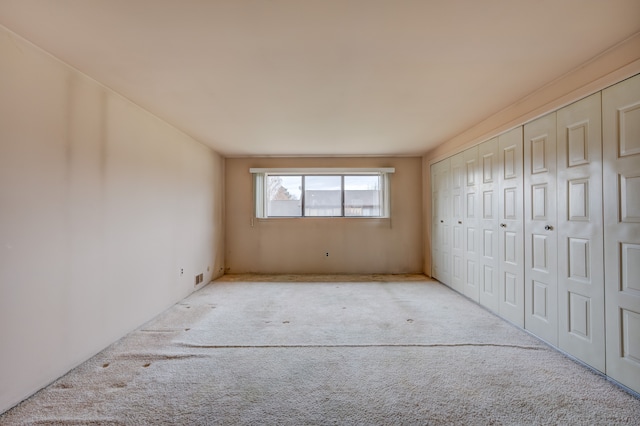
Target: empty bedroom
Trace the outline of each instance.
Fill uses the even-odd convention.
[[[399,0],[183,0],[0,0],[0,425],[47,424],[286,424],[519,424],[638,424],[640,420],[640,0]]]

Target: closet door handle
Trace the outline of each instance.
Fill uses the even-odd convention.
[[[553,226],[549,225],[547,225],[543,228],[546,230],[552,230],[554,229]]]
[[[444,220],[440,220],[440,223],[444,223]]]
[[[508,226],[504,223],[502,223],[501,222],[500,227],[505,228]]]
[[[462,221],[458,221],[458,224],[462,224]]]

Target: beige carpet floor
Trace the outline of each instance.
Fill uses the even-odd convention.
[[[640,424],[640,400],[587,368],[575,362],[442,285],[418,275],[388,276],[244,276],[226,276],[198,291],[0,417],[1,425],[32,424],[173,424],[196,425],[236,424],[319,425],[331,424],[366,425],[477,425],[627,425]]]

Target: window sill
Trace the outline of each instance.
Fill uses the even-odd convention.
[[[391,223],[391,217],[308,217],[280,217],[258,218],[253,218],[253,223],[258,225],[277,224],[288,224],[303,225],[311,223],[331,223],[331,225],[336,225],[344,223],[349,223],[349,225],[361,224],[362,225],[377,225],[375,224],[387,225]]]

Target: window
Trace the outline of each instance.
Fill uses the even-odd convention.
[[[256,217],[263,218],[292,217],[357,217],[378,218],[389,217],[389,174],[395,172],[394,168],[372,169],[253,169],[249,171],[254,174],[256,210]]]

